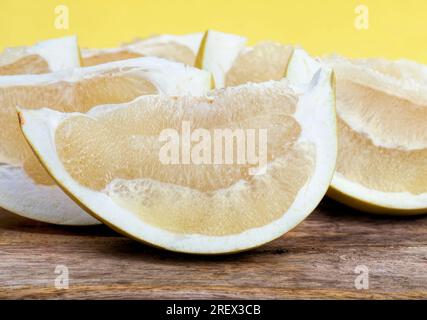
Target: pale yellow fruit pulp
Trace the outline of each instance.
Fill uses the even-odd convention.
[[[306,143],[298,143],[301,127],[293,116],[297,102],[292,92],[278,85],[272,85],[264,89],[229,89],[214,98],[186,98],[170,99],[154,96],[141,99],[122,109],[93,117],[82,116],[72,117],[63,122],[56,131],[56,147],[62,163],[73,179],[85,187],[108,194],[117,204],[137,214],[146,222],[162,229],[177,233],[190,233],[218,236],[240,233],[247,229],[263,226],[279,218],[290,206],[297,193],[310,178],[316,159],[313,145]],[[159,161],[159,150],[162,144],[157,139],[163,129],[180,129],[183,121],[191,121],[192,129],[203,128],[211,131],[221,128],[260,129],[265,127],[268,131],[268,174],[258,176],[249,174],[250,165],[196,165],[192,164],[166,165]]]
[[[140,78],[122,70],[117,69],[75,82],[62,81],[40,85],[24,85],[0,87],[0,125],[2,129],[0,133],[0,162],[16,165],[23,164],[27,172],[37,183],[48,184],[54,183],[45,172],[41,171],[37,160],[22,137],[16,117],[16,106],[24,106],[35,109],[45,106],[49,106],[57,110],[69,112],[78,111],[86,111],[100,103],[118,103],[132,100],[136,97],[145,94],[152,94],[157,92],[156,88],[144,78]]]
[[[133,42],[125,44],[121,47],[108,49],[82,49],[82,64],[85,66],[89,66],[113,61],[146,56],[152,56],[166,59],[182,63],[193,66],[195,61],[197,51],[202,35],[195,33],[196,34],[178,35],[167,35],[153,36],[145,39],[137,40]]]
[[[18,60],[8,64],[0,65],[0,75],[8,75],[29,74],[40,74],[47,73],[51,71],[47,62],[43,58],[38,55],[30,55],[23,57],[18,59]]]
[[[277,80],[282,79],[285,75],[287,66],[293,51],[293,47],[274,42],[262,42],[240,53],[234,62],[232,68],[226,73],[226,86],[233,86],[250,82],[254,82],[257,83],[272,80]]]

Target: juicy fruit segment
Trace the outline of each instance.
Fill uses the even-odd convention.
[[[82,65],[86,67],[88,66],[92,66],[105,63],[114,61],[130,59],[135,58],[142,57],[142,55],[137,53],[126,51],[128,50],[119,50],[121,51],[111,52],[107,52],[109,51],[94,53],[93,55],[87,56],[82,58]]]
[[[38,55],[30,55],[18,59],[18,60],[8,64],[0,66],[0,75],[7,75],[28,74],[38,74],[47,73],[50,71],[48,63],[44,59]]]
[[[425,92],[427,76],[426,68],[422,66],[415,68],[413,63],[403,61],[393,62],[376,59],[371,60],[346,60],[334,57],[327,60],[335,69],[337,76],[337,93],[338,137],[339,149],[336,176],[331,187],[337,186],[337,179],[345,179],[370,190],[365,192],[405,193],[405,199],[400,199],[398,203],[378,203],[387,213],[387,206],[390,212],[400,208],[402,214],[407,210],[423,208],[423,198],[427,195],[427,96]],[[343,190],[337,189],[354,198],[364,200],[365,196],[349,190]],[[371,207],[365,208],[346,200],[348,204],[371,211]],[[427,197],[424,201],[424,208],[427,208]],[[376,204],[370,199],[364,201]],[[410,204],[418,201],[416,206]]]
[[[361,134],[356,133],[340,119],[338,125],[339,134],[338,141],[340,155],[337,165],[337,171],[347,179],[358,182],[368,188],[384,192],[408,192],[415,195],[425,193],[427,189],[427,149],[408,151],[381,147],[374,145],[370,139]]]
[[[144,41],[140,41],[131,45],[134,51],[144,56],[153,56],[183,63],[189,65],[193,66],[195,59],[195,53],[191,48],[184,44],[178,43],[173,41],[162,43],[157,43],[145,44]]]
[[[231,68],[226,75],[226,86],[234,86],[250,82],[255,82],[257,83],[272,80],[278,80],[284,77],[288,63],[293,51],[293,47],[273,42],[262,42],[243,51],[238,55]]]
[[[381,88],[376,88],[368,84],[359,83],[354,80],[343,79],[338,70],[337,78],[339,82],[337,85],[337,102],[339,105],[339,113],[342,119],[350,124],[354,129],[367,135],[376,145],[394,149],[411,150],[427,148],[427,132],[425,124],[427,123],[427,114],[426,109],[427,103],[427,99],[408,99],[408,97],[399,96],[398,92],[392,92],[393,88],[388,89],[388,92]],[[399,123],[398,127],[395,123]]]
[[[159,97],[143,97],[123,108],[110,112],[72,117],[64,121],[56,130],[55,139],[59,157],[70,176],[83,186],[107,194],[116,204],[136,214],[146,223],[174,233],[220,236],[240,233],[247,229],[264,226],[281,217],[291,205],[297,193],[310,179],[315,163],[314,147],[308,143],[298,143],[301,127],[293,116],[297,102],[291,91],[276,84],[275,86],[250,90],[241,89],[229,90],[212,98],[185,98],[171,99]],[[163,129],[174,129],[179,131],[184,121],[191,121],[192,129],[203,128],[212,131],[219,128],[261,129],[268,128],[268,169],[265,175],[249,175],[250,165],[179,164],[175,165],[162,164],[159,160],[159,152],[162,145],[158,138]]]
[[[79,55],[79,51],[75,35],[70,37],[67,37],[43,41],[31,47],[18,47],[5,49],[0,55],[0,76],[7,75],[32,74],[42,74],[80,66]]]
[[[54,184],[47,174],[41,174],[39,170],[40,166],[37,159],[33,155],[31,150],[21,136],[18,122],[16,120],[16,106],[23,106],[36,109],[42,106],[48,106],[64,112],[85,111],[100,103],[117,103],[129,101],[140,95],[157,93],[156,89],[148,80],[117,69],[88,79],[84,79],[78,82],[70,82],[62,81],[41,85],[29,85],[0,87],[0,116],[0,125],[2,129],[0,133],[0,162],[16,165],[23,164],[27,171],[38,183],[49,184]]]
[[[194,33],[180,36],[176,35],[167,35],[155,36],[145,39],[135,41],[119,48],[109,49],[103,49],[99,50],[95,49],[88,49],[82,50],[82,61],[84,66],[90,66],[107,62],[146,56],[153,56],[179,62],[193,66],[196,58],[196,53],[198,49],[202,36],[200,33]]]

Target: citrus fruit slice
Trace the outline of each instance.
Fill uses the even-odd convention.
[[[80,66],[79,51],[77,43],[77,38],[73,36],[43,41],[29,47],[22,47],[6,48],[0,55],[0,76],[7,75],[30,74],[42,74]]]
[[[202,33],[191,33],[193,34],[179,35],[167,35],[169,34],[155,36],[135,41],[117,48],[99,49],[82,49],[82,62],[84,66],[89,66],[112,61],[147,56],[153,56],[167,59],[183,63],[190,65],[194,65],[195,58],[203,35]]]
[[[209,71],[213,74],[216,88],[219,88],[253,82],[257,83],[272,80],[279,80],[285,76],[287,66],[293,50],[292,46],[269,41],[260,42],[252,47],[246,47],[246,38],[240,36],[209,30],[205,34],[200,47],[196,60],[196,66]]]
[[[410,61],[390,61],[379,59],[358,59],[352,60],[334,56],[324,60],[335,69],[337,77],[337,107],[339,152],[336,173],[331,185],[330,196],[355,208],[370,212],[404,214],[427,213],[427,67]]]
[[[198,95],[202,94],[210,89],[210,73],[186,65],[152,57],[145,57],[108,63],[92,67],[78,68],[42,75],[0,76],[0,147],[0,207],[32,219],[59,224],[88,224],[96,222],[63,194],[39,163],[22,136],[16,117],[16,106],[22,105],[34,109],[46,106],[62,111],[86,111],[99,104],[128,102],[141,95],[160,93],[171,95],[191,94]]]
[[[19,115],[23,133],[41,161],[60,186],[88,211],[111,227],[138,240],[173,251],[208,254],[235,252],[255,247],[279,237],[299,223],[311,213],[327,191],[334,170],[336,158],[336,128],[331,70],[319,69],[312,81],[304,90],[285,79],[257,84],[248,84],[212,91],[201,97],[143,96],[129,103],[97,107],[87,113],[63,113],[45,108],[40,110],[20,110]]]

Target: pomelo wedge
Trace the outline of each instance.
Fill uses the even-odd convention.
[[[99,104],[110,104],[128,102],[139,96],[147,94],[156,94],[179,95],[183,94],[200,95],[210,90],[211,76],[205,71],[163,59],[147,57],[108,63],[92,67],[80,68],[42,75],[0,76],[0,124],[2,129],[0,133],[0,207],[29,218],[50,223],[80,225],[96,223],[96,220],[88,215],[63,194],[39,163],[22,136],[16,116],[16,107],[22,105],[32,109],[48,106],[59,111],[78,111],[85,112]]]
[[[143,96],[129,103],[97,107],[86,113],[64,113],[45,108],[40,110],[20,110],[19,115],[22,131],[43,164],[61,187],[87,211],[113,228],[137,240],[178,252],[209,254],[236,252],[255,247],[279,237],[294,227],[311,213],[326,193],[334,171],[337,149],[332,72],[328,69],[319,69],[310,84],[301,85],[285,80],[243,85],[209,92],[205,97],[191,97]],[[245,162],[222,162],[223,154],[216,159],[218,150],[210,144],[200,153],[194,151],[220,130],[228,130],[238,134],[235,130],[267,130],[266,161],[264,165]],[[163,130],[181,133],[181,147],[191,151],[191,158],[184,159],[188,154],[182,149],[175,156],[183,157],[176,163],[165,163],[161,157],[165,143],[162,138]],[[244,155],[241,144],[235,142],[230,149],[233,155]],[[190,136],[181,131],[187,123],[192,140],[196,131],[204,137],[189,142]],[[260,143],[253,149],[261,155]],[[199,159],[202,152],[204,161],[198,163],[193,157]]]
[[[427,66],[406,60],[390,61],[382,59],[347,59],[333,55],[324,61],[334,68],[337,76],[337,107],[339,152],[336,172],[329,193],[331,197],[358,209],[374,213],[405,214],[427,213]]]
[[[201,33],[191,33],[193,34],[179,35],[169,35],[167,34],[149,37],[145,39],[137,40],[131,43],[125,44],[118,48],[98,49],[82,49],[82,62],[84,66],[90,66],[102,63],[113,61],[146,56],[151,56],[163,58],[183,63],[190,65],[194,65],[196,55],[198,51],[203,34]]]
[[[22,47],[6,48],[0,55],[0,76],[7,75],[30,74],[40,74],[52,72],[80,66],[79,50],[76,36],[71,36],[62,38],[54,39],[43,41],[29,47]]]
[[[214,75],[215,87],[219,88],[253,82],[257,83],[272,80],[279,80],[285,76],[288,63],[294,49],[292,46],[269,41],[261,42],[251,47],[246,47],[246,38],[237,35],[208,30],[204,35],[196,60],[196,67],[210,71]]]

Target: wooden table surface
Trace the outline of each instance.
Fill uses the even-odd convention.
[[[269,299],[308,298],[411,298],[427,298],[427,217],[392,218],[366,215],[329,200],[324,200],[313,214],[295,229],[279,239],[254,250],[236,255],[216,256],[195,256],[173,253],[152,248],[123,237],[104,226],[88,227],[63,227],[34,222],[0,210],[0,298],[54,299],[59,298],[149,298],[170,298],[174,299],[201,298],[265,298]],[[55,279],[59,276],[54,272],[58,265],[67,266],[69,275],[69,288],[55,288]],[[369,289],[356,289],[355,284],[357,266],[365,266],[368,271]]]

